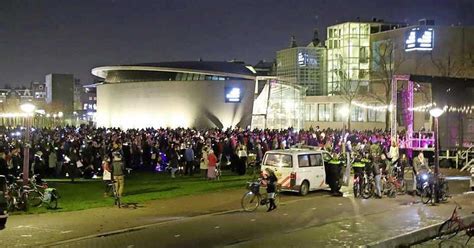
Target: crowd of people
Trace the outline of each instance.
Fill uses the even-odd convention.
[[[209,129],[201,130],[185,128],[158,128],[138,129],[98,128],[86,125],[78,127],[69,126],[53,128],[32,128],[30,143],[30,165],[31,173],[49,177],[68,177],[72,179],[79,177],[91,178],[95,175],[102,175],[104,161],[109,161],[112,166],[114,158],[114,153],[119,154],[125,168],[159,170],[165,159],[174,177],[175,172],[182,168],[185,175],[192,175],[200,170],[203,177],[210,179],[216,179],[216,166],[225,165],[239,175],[245,174],[249,157],[256,161],[261,161],[266,151],[277,149],[287,149],[295,145],[318,146],[330,152],[335,156],[351,162],[347,157],[357,161],[372,153],[382,154],[393,162],[400,160],[408,164],[406,153],[398,145],[399,140],[392,139],[389,131],[379,130],[372,130],[345,132],[345,130],[312,128],[298,131],[291,128],[280,130],[253,130],[237,128],[224,130],[218,129]],[[2,127],[0,131],[0,174],[20,175],[23,166],[24,128],[19,127],[13,128]]]

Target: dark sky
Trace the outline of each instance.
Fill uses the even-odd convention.
[[[84,83],[89,83],[92,79],[90,69],[96,66],[105,65],[182,60],[222,60],[237,59],[253,64],[261,59],[272,60],[277,50],[288,46],[290,36],[295,35],[299,44],[306,44],[311,40],[313,30],[316,26],[321,32],[321,39],[325,38],[325,28],[329,25],[359,17],[365,19],[380,18],[391,21],[402,21],[413,23],[422,18],[434,18],[438,24],[445,25],[457,24],[474,25],[474,0],[272,0],[90,0],[0,0],[0,87],[6,84],[14,86],[28,83],[32,81],[44,81],[44,76],[49,73],[72,73]]]

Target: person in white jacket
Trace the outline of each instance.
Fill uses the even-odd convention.
[[[206,145],[205,145],[202,150],[202,156],[200,162],[200,166],[201,174],[204,179],[207,179],[207,173],[209,161],[208,162],[209,147]]]

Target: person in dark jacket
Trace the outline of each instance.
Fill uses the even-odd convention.
[[[275,197],[276,187],[278,180],[273,170],[266,168],[264,173],[263,176],[263,180],[266,181],[267,188],[266,190],[268,194],[269,206],[267,212],[269,212],[277,208],[276,204],[275,203]]]

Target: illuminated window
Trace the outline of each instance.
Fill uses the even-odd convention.
[[[326,122],[331,121],[332,112],[331,109],[331,104],[318,104],[318,121],[322,121]]]

